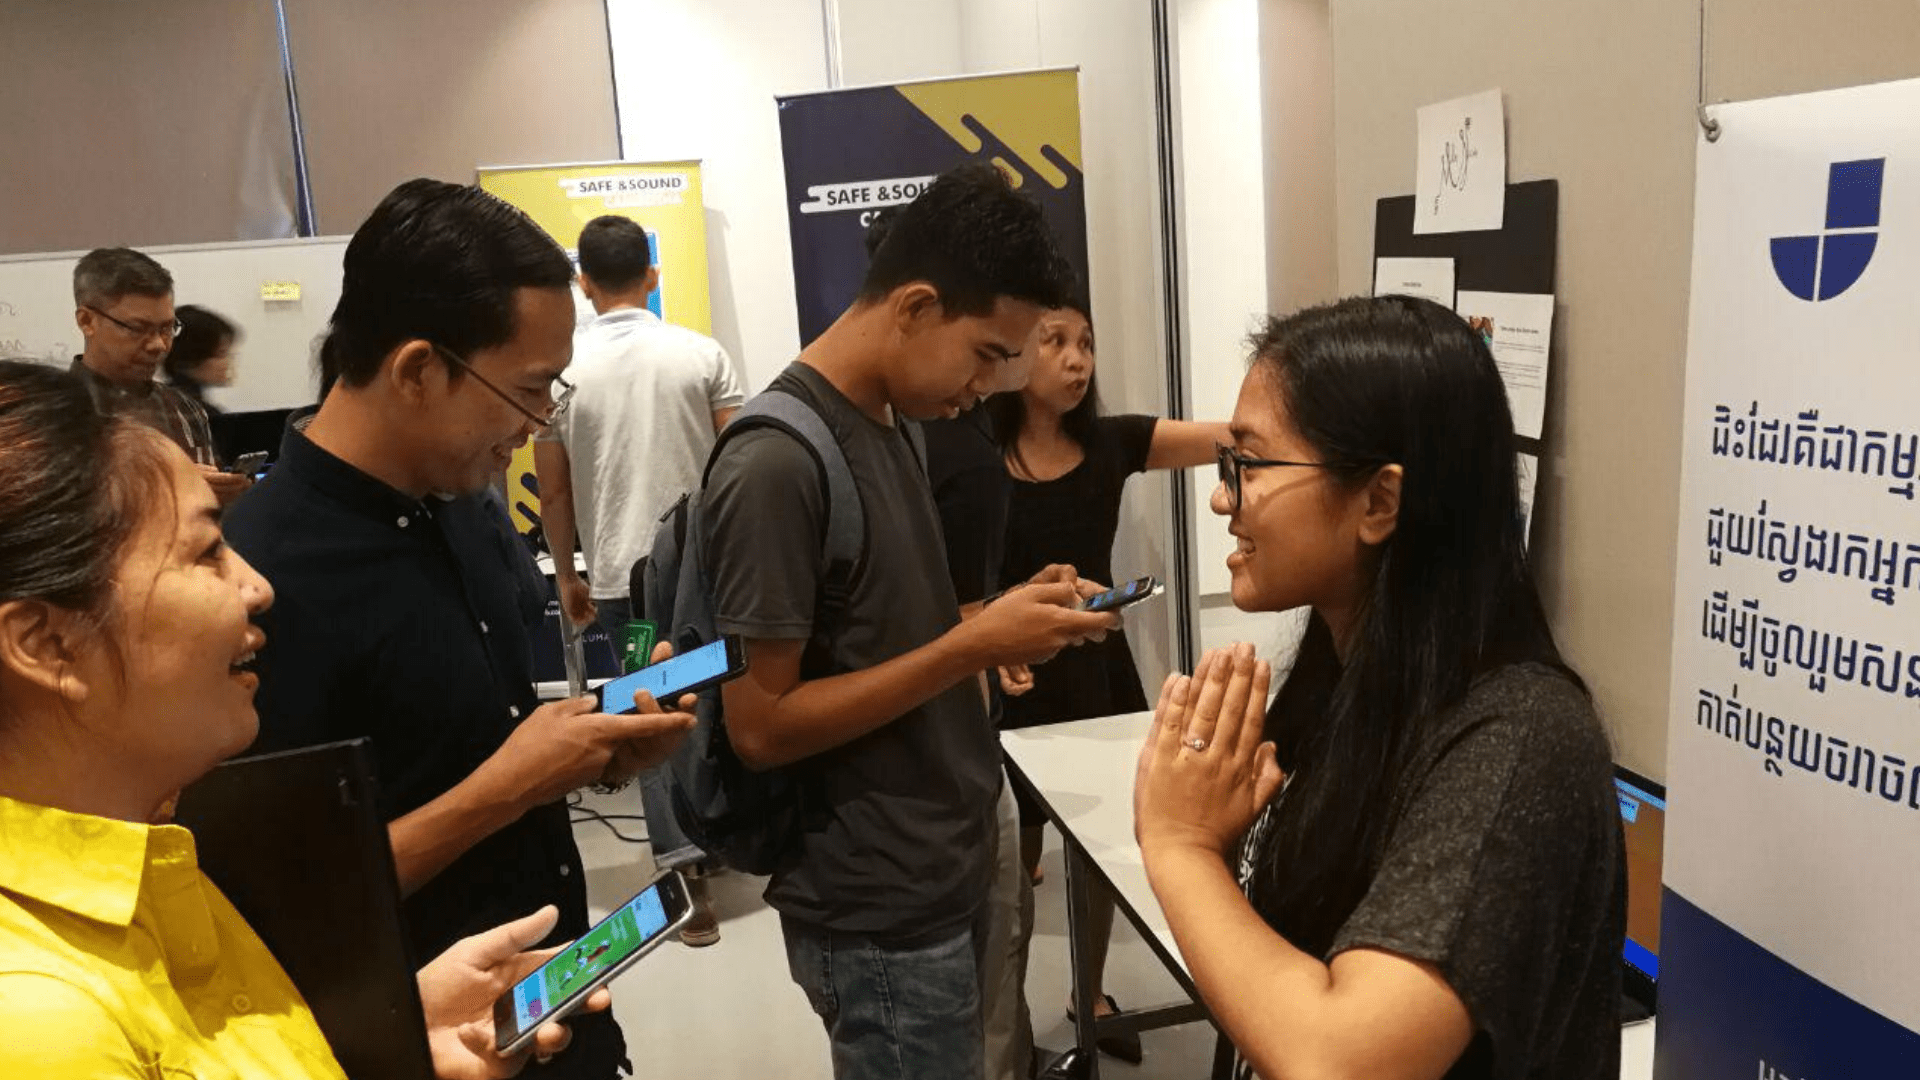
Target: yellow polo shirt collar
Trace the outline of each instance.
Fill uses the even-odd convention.
[[[0,796],[0,887],[101,923],[126,928],[133,920],[147,866],[150,835],[162,832],[178,833],[180,838],[162,846],[177,850],[183,842],[188,861],[195,859],[191,835],[178,826],[157,827],[79,814],[29,804]]]

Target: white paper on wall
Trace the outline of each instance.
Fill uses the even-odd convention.
[[[1416,200],[1413,231],[1415,235],[1499,229],[1503,226],[1506,183],[1506,139],[1502,91],[1495,89],[1418,109],[1416,168]]]
[[[1455,301],[1455,260],[1451,258],[1423,258],[1381,257],[1376,260],[1373,296],[1402,295],[1421,297],[1452,309]]]
[[[1455,309],[1487,342],[1505,384],[1517,434],[1536,439],[1541,437],[1545,410],[1554,298],[1552,294],[1527,294],[1460,291]]]

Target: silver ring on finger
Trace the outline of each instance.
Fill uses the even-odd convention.
[[[1209,744],[1207,740],[1195,737],[1187,739],[1184,744],[1190,749],[1196,752],[1202,752],[1206,750]]]

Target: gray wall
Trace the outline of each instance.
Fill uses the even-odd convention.
[[[1462,0],[1438,5],[1389,0],[1332,0],[1336,197],[1341,292],[1369,290],[1374,200],[1412,191],[1416,108],[1497,85],[1506,91],[1510,181],[1557,178],[1561,195],[1559,294],[1544,473],[1534,539],[1540,578],[1562,647],[1593,687],[1625,764],[1658,777],[1664,775],[1682,402],[1690,263],[1699,8],[1679,0]],[[1707,5],[1708,98],[1748,99],[1920,75],[1920,3],[1910,0],[1714,0]]]
[[[254,0],[179,0],[162,4],[129,4],[98,0],[0,0],[0,254],[245,239],[291,235],[293,218],[292,151],[276,25],[271,6]]]
[[[263,0],[0,0],[0,254],[290,237],[294,229],[291,135],[273,6]],[[470,182],[476,165],[615,159],[620,156],[608,35],[603,0],[286,0],[320,233],[350,233],[392,185],[418,175]]]
[[[620,157],[608,31],[603,0],[287,0],[289,23],[320,233],[351,233],[392,186],[417,175],[471,183],[476,166],[616,160]]]

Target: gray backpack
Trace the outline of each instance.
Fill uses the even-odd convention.
[[[714,595],[705,543],[704,492],[706,480],[727,443],[744,432],[767,427],[780,430],[806,447],[818,466],[827,506],[819,595],[815,609],[814,632],[804,654],[802,671],[810,679],[836,673],[830,649],[831,634],[843,620],[865,543],[865,516],[854,478],[838,440],[815,409],[800,397],[774,388],[750,399],[720,434],[703,472],[701,488],[682,497],[662,516],[650,554],[634,567],[631,595],[677,653],[716,639]],[[671,792],[677,822],[693,843],[739,870],[767,875],[787,866],[798,853],[796,841],[808,811],[803,783],[788,769],[752,771],[741,762],[729,743],[719,687],[700,693],[695,728],[669,761]],[[907,424],[906,435],[923,462],[916,426]]]

